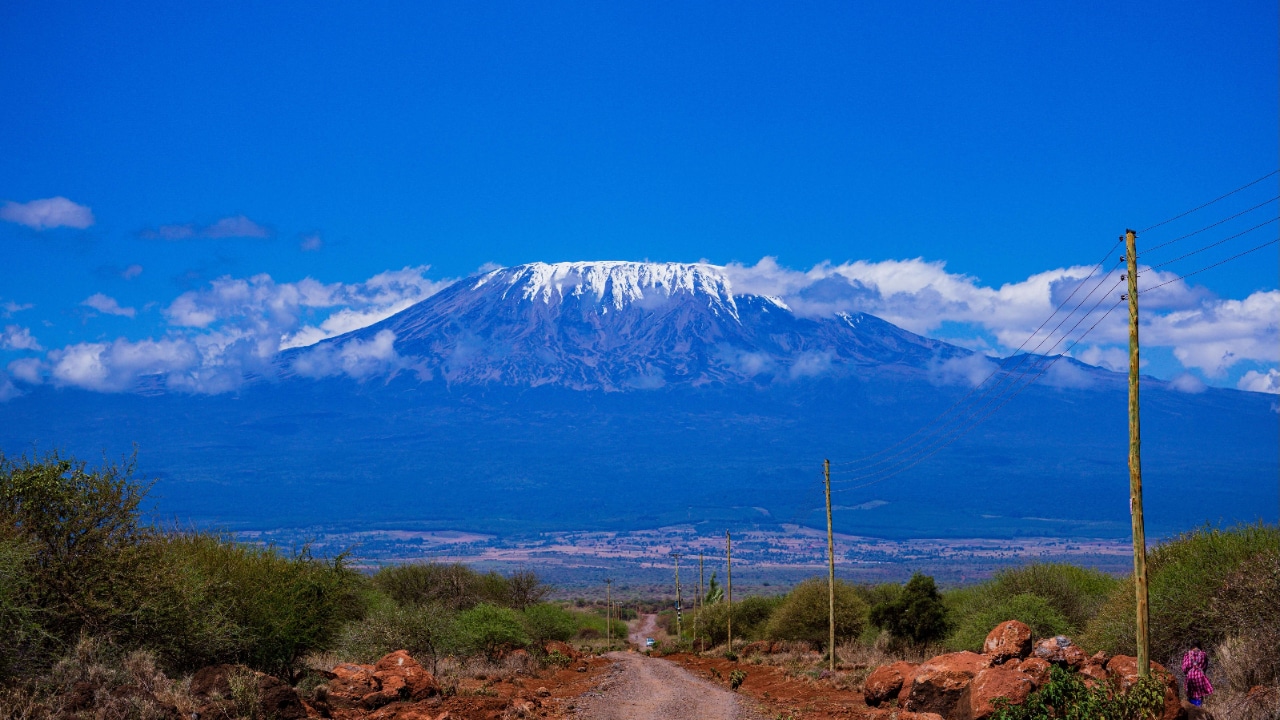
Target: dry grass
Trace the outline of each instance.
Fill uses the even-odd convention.
[[[190,679],[172,680],[157,667],[153,654],[138,651],[122,654],[110,645],[89,637],[81,639],[70,653],[55,664],[46,676],[0,690],[0,720],[45,720],[53,718],[81,718],[97,720],[158,720],[171,717],[175,712],[187,718],[196,710],[196,703],[189,693]]]

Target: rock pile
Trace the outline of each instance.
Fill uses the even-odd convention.
[[[1084,677],[1086,683],[1115,682],[1121,690],[1128,690],[1138,679],[1136,658],[1122,655],[1110,657],[1103,653],[1088,656],[1068,638],[1059,636],[1034,643],[1030,628],[1017,620],[1002,623],[991,631],[984,642],[982,653],[964,652],[947,653],[918,664],[900,661],[875,669],[864,681],[864,697],[869,706],[883,710],[883,717],[905,720],[985,720],[996,713],[994,700],[1005,697],[1013,704],[1020,704],[1034,690],[1047,682],[1053,665],[1071,668]],[[1165,704],[1160,720],[1184,720],[1185,712],[1179,699],[1177,682],[1161,665],[1152,662],[1152,671],[1166,681]],[[878,718],[882,713],[872,713],[869,718]]]
[[[329,682],[314,689],[311,705],[323,715],[328,716],[334,709],[375,709],[400,700],[419,701],[440,693],[440,689],[433,676],[404,650],[398,650],[383,657],[375,665],[339,664],[326,674]]]

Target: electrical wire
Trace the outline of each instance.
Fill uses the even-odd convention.
[[[1115,310],[1123,301],[1116,301],[1108,310],[1099,317],[1097,321],[1068,347],[1063,353],[1056,356],[1046,364],[1044,368],[1034,377],[1006,399],[1001,404],[948,440],[910,463],[902,466],[883,476],[865,483],[839,489],[832,492],[849,492],[871,486],[889,479],[921,463],[955,442],[1001,409],[1042,376],[1059,360],[1069,352]]]
[[[1276,217],[1236,234],[1222,239],[1193,251],[1156,265],[1148,266],[1152,270],[1161,268],[1222,244],[1278,221],[1280,217]]]
[[[1034,363],[1026,369],[1019,370],[1058,330],[1069,319],[1089,300],[1105,282],[1105,274],[1099,281],[1071,312],[1067,315],[1029,352],[1018,356],[1011,367],[999,366],[987,379],[999,372],[1004,372],[998,381],[986,388],[978,398],[978,403],[995,391],[997,399],[1002,391],[998,388],[1010,379],[1014,385],[1034,369]],[[889,456],[858,468],[836,471],[842,473],[856,472],[864,473],[870,468],[886,464],[903,455],[911,453],[922,445],[930,442],[939,435],[950,432],[950,427],[957,420],[953,418],[944,423],[935,431]],[[1051,352],[1069,336],[1089,315],[1093,313],[1105,298],[1105,293],[1076,323],[1073,327],[1051,346],[1047,352]],[[970,411],[958,419],[962,422],[974,416],[978,411]],[[988,406],[996,400],[992,398],[983,407]],[[1121,281],[1117,281],[1108,292],[1114,289]],[[973,395],[972,390],[965,398]],[[912,435],[919,434],[919,430]],[[853,463],[841,463],[847,465]]]
[[[860,464],[894,449],[927,429],[967,400],[995,375],[1005,370],[1002,365],[997,367],[964,395],[936,417],[912,433],[893,444],[869,455],[853,460],[832,464],[839,466]],[[1089,273],[1053,311],[1015,350],[1011,356],[1016,356],[1072,299],[1076,294],[1094,275],[1107,259],[1123,241],[1122,236],[1092,268]],[[1073,313],[1080,308],[1078,304]],[[1069,319],[1070,314],[1063,319]]]
[[[1277,243],[1280,242],[1280,238],[1276,238],[1217,262],[1151,287],[1140,290],[1139,295],[1144,294],[1186,278],[1214,268],[1243,256]]]
[[[1280,195],[1270,199],[1245,210],[1194,231],[1152,247],[1144,249],[1140,256],[1144,256],[1150,253],[1218,226],[1265,206],[1280,199]]]
[[[1139,231],[1139,234],[1143,234],[1157,228],[1179,219],[1212,205],[1271,177],[1276,175],[1280,170],[1274,170],[1269,173],[1210,201],[1150,226],[1143,230]]]
[[[1092,315],[1111,292],[1115,290],[1123,280],[1117,280],[1108,290],[1090,309],[1087,313],[1080,318],[1073,327],[1069,330],[1050,348],[1048,352],[1052,352],[1064,341],[1087,319]],[[1008,401],[1022,392],[1025,387],[1033,382],[1046,372],[1048,367],[1051,366],[1067,352],[1069,352],[1083,337],[1083,335],[1072,343],[1063,353],[1056,356],[1031,380],[1006,397],[1005,401],[1001,403],[998,407],[1003,407]],[[925,457],[931,456],[940,447],[948,445],[960,436],[967,433],[974,427],[990,416],[990,412],[975,422],[971,422],[967,425],[960,425],[958,434],[938,447],[933,448],[932,450],[927,448],[921,451]],[[866,472],[867,468],[861,468],[857,470],[847,471],[848,472],[862,472],[865,473],[852,478],[845,478],[840,482],[854,482],[881,474],[893,470],[892,474],[896,474],[903,468],[899,467]],[[965,417],[961,420],[970,421],[1000,399],[1000,395],[996,395],[989,400],[985,405],[972,411]],[[1014,381],[1014,386],[1034,370],[1034,365],[1020,373]],[[918,454],[915,458],[909,457],[900,462],[907,463],[907,467],[916,465],[921,458]],[[945,432],[937,435],[937,437],[941,437],[945,436]],[[1109,309],[1104,315],[1108,314],[1112,311]],[[936,437],[928,439],[931,440],[936,439]],[[1090,331],[1094,328],[1090,327]],[[1093,327],[1096,327],[1096,322]]]

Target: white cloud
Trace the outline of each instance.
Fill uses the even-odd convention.
[[[983,355],[975,353],[971,355],[955,357],[935,365],[931,370],[931,380],[936,383],[946,385],[960,385],[975,387],[993,375],[998,369],[997,363],[991,359]]]
[[[1077,349],[1072,352],[1072,356],[1085,363],[1101,367],[1118,372],[1127,371],[1129,366],[1128,349],[1116,347],[1104,347],[1096,345],[1090,345],[1081,350]]]
[[[1076,266],[1045,271],[997,287],[984,285],[975,277],[947,272],[945,263],[915,259],[874,262],[822,263],[804,271],[782,267],[770,256],[753,265],[731,264],[725,268],[736,292],[777,296],[802,316],[818,317],[838,312],[866,312],[923,335],[936,335],[946,322],[995,338],[995,353],[1009,356],[1022,345],[1022,351],[1051,355],[1067,352],[1084,362],[1119,371],[1127,368],[1127,311],[1117,303],[1122,289],[1118,272],[1091,274],[1092,266]],[[1143,270],[1140,287],[1164,286],[1142,295],[1142,336],[1144,346],[1169,348],[1184,367],[1197,369],[1212,377],[1221,377],[1241,360],[1280,364],[1280,290],[1258,291],[1242,300],[1224,299],[1161,271]],[[1081,379],[1063,369],[1054,376],[1068,384]],[[1062,303],[1065,309],[1041,328],[1042,322]],[[1088,330],[1087,342],[1073,348],[1071,344]],[[1082,324],[1077,321],[1096,306],[1095,314]],[[1112,312],[1094,326],[1108,308]]]
[[[82,343],[69,346],[49,353],[51,379],[56,385],[77,387],[104,392],[119,392],[131,389],[143,378],[156,377],[172,387],[174,376],[190,370],[198,365],[200,355],[189,341],[168,339],[133,342],[122,339],[109,343]]]
[[[143,267],[138,264],[131,264],[124,269],[120,274],[121,277],[126,280],[130,280],[139,276],[143,271]]]
[[[1263,373],[1253,370],[1246,372],[1237,383],[1237,387],[1242,390],[1275,394],[1280,394],[1280,369],[1272,368]]]
[[[10,374],[15,378],[29,384],[42,384],[45,368],[44,363],[41,359],[28,357],[15,360],[9,364],[7,368]]]
[[[317,233],[312,233],[303,237],[300,242],[300,247],[303,251],[312,252],[319,251],[324,245],[322,237]]]
[[[277,283],[266,273],[246,278],[221,277],[200,290],[182,293],[162,313],[171,326],[166,337],[133,342],[121,338],[113,342],[80,343],[49,352],[45,364],[26,364],[9,370],[25,382],[37,383],[47,376],[54,384],[110,392],[128,391],[142,382],[193,393],[220,393],[237,389],[251,376],[273,376],[278,370],[276,359],[279,351],[365,327],[431,295],[451,283],[427,279],[425,266],[380,273],[359,284],[324,283],[308,278],[292,283]],[[352,340],[308,356],[301,369],[314,376],[343,374],[363,378],[404,365],[394,348],[394,335],[387,331],[367,341]],[[134,313],[107,296],[98,293],[83,303],[102,312]]]
[[[827,351],[808,351],[799,354],[789,369],[790,378],[795,379],[805,377],[814,377],[826,373],[831,369],[834,358],[834,353]]]
[[[343,343],[323,345],[302,353],[294,361],[293,368],[299,375],[315,378],[345,374],[355,378],[360,379],[401,366],[403,361],[394,348],[395,334],[389,330],[381,330],[369,341],[353,338]]]
[[[101,293],[96,293],[82,301],[81,305],[92,308],[100,313],[121,316],[132,318],[136,316],[136,309],[132,307],[123,307],[113,298]]]
[[[21,390],[14,384],[7,374],[0,372],[0,403],[6,402],[23,394]]]
[[[79,229],[84,229],[94,225],[95,219],[89,207],[78,204],[64,197],[59,196],[52,198],[33,200],[26,203],[6,202],[0,209],[0,219],[20,224],[39,231],[59,227],[69,227]]]
[[[193,223],[161,225],[157,228],[143,230],[139,235],[144,238],[174,241],[195,238],[221,239],[226,238],[267,238],[271,236],[271,230],[243,215],[224,217],[208,225],[201,226]]]
[[[0,349],[39,351],[44,349],[31,334],[28,328],[15,325],[8,325],[0,335]]]
[[[1198,394],[1204,392],[1207,387],[1203,381],[1190,373],[1184,373],[1171,380],[1169,384],[1171,388],[1180,392],[1191,394]]]
[[[33,308],[34,304],[22,304],[12,301],[5,301],[0,307],[0,313],[2,313],[3,317],[11,317],[13,314]]]

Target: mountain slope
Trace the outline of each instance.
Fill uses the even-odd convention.
[[[867,314],[846,314],[818,319],[800,318],[778,299],[752,295],[736,295],[721,269],[707,264],[598,262],[590,263],[529,264],[495,271],[459,282],[436,295],[375,325],[287,354],[285,362],[301,375],[313,374],[307,358],[350,343],[369,344],[393,332],[395,352],[423,379],[442,378],[451,384],[494,384],[530,387],[550,385],[580,390],[654,389],[670,383],[695,386],[730,383],[765,384],[793,378],[877,371],[920,372],[971,352],[951,345],[915,335]]]

